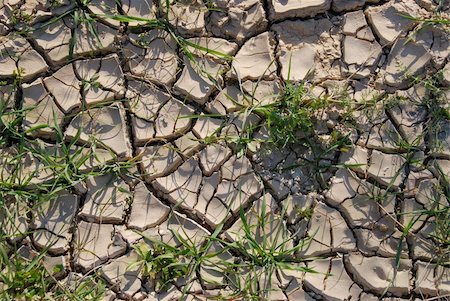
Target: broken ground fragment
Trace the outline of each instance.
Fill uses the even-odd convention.
[[[72,64],[68,64],[63,67],[50,76],[43,80],[45,86],[55,99],[57,104],[62,108],[63,112],[67,114],[72,111],[72,110],[81,106],[80,80],[77,77],[74,71]]]
[[[377,90],[371,86],[368,82],[364,81],[353,81],[353,89],[354,91],[353,98],[357,103],[366,104],[381,98],[381,97],[384,93],[383,91],[379,90]]]
[[[186,46],[189,52],[198,57],[205,58],[209,58],[218,63],[222,63],[223,64],[230,60],[233,55],[235,54],[238,49],[238,45],[236,43],[228,41],[225,39],[209,37],[196,37],[187,40],[191,44]]]
[[[415,195],[420,184],[423,181],[433,180],[434,183],[433,176],[434,175],[431,171],[431,170],[435,171],[432,167],[432,161],[430,161],[429,171],[428,169],[422,170],[422,168],[419,170],[412,170],[408,175],[408,177],[405,182],[405,187],[403,188],[403,192],[405,196],[406,197],[411,198],[415,197]],[[436,177],[439,178],[439,176]]]
[[[405,17],[406,16],[420,17],[421,9],[414,1],[408,0],[406,1],[392,1],[380,6],[371,6],[365,12],[372,29],[379,38],[382,46],[394,43],[398,37],[404,36],[412,29],[416,22]]]
[[[183,162],[183,158],[182,158],[177,150],[171,143],[161,145],[149,146],[138,148],[138,152],[142,159],[140,164],[144,172],[144,176],[147,181],[151,181],[156,178],[169,175],[171,173]]]
[[[321,198],[321,196],[315,193],[311,193],[307,195],[302,194],[296,195],[290,195],[282,201],[282,213],[284,214],[286,221],[289,226],[292,226],[296,229],[295,234],[299,239],[304,238],[306,234],[306,227],[310,219],[315,206]]]
[[[446,87],[450,87],[450,62],[445,65],[445,66],[442,70],[442,78],[441,80],[444,86]]]
[[[450,182],[450,160],[436,159],[435,159],[429,162],[429,168],[433,173],[437,179],[439,179],[441,183],[446,183]]]
[[[190,157],[201,149],[203,145],[199,142],[197,137],[191,132],[187,132],[186,134],[177,139],[173,142],[176,147],[186,158]]]
[[[256,195],[261,191],[261,185],[255,176],[251,171],[251,165],[245,157],[238,159],[232,157],[224,164],[219,172],[215,172],[209,177],[203,177],[198,163],[193,157],[183,164],[174,172],[168,176],[163,178],[158,178],[152,183],[156,188],[161,190],[169,200],[187,210],[195,212],[200,218],[205,220],[211,227],[215,227],[233,214],[237,214],[239,210],[240,206],[244,206]],[[214,170],[218,167],[213,167],[210,171]]]
[[[370,131],[372,127],[385,121],[388,117],[385,111],[385,107],[389,104],[389,99],[387,100],[383,99],[384,94],[373,90],[366,86],[367,91],[369,95],[365,94],[370,98],[363,98],[360,102],[361,104],[366,105],[370,103],[376,103],[373,105],[369,105],[366,109],[360,110],[355,110],[351,113],[356,122],[356,128],[360,133],[358,142],[354,141],[354,143],[364,146],[367,142],[368,136]]]
[[[257,251],[251,245],[250,241],[247,240],[248,235],[252,236],[265,253],[275,249],[281,253],[292,255],[293,246],[293,237],[287,228],[286,223],[278,211],[279,210],[275,200],[269,193],[267,193],[254,202],[251,208],[242,216],[225,232],[225,236],[230,240],[240,242],[247,250],[247,252],[258,257]],[[251,233],[246,233],[246,223]]]
[[[255,161],[255,169],[263,180],[274,192],[277,197],[282,199],[290,192],[294,194],[299,193],[306,194],[319,187],[316,176],[317,166],[309,163],[314,160],[312,152],[304,146],[297,145],[298,149],[294,151],[290,148],[285,148],[284,152],[274,151],[272,150],[268,151],[267,147],[262,147],[257,151],[253,157]],[[305,154],[312,157],[305,159]],[[330,172],[324,177],[331,177]]]
[[[413,198],[407,198],[402,201],[401,208],[402,216],[400,216],[399,221],[403,227],[410,227],[410,233],[417,233],[425,224],[427,219],[427,215],[416,214],[416,212],[421,212],[425,210],[423,205],[418,202]]]
[[[114,46],[115,38],[119,30],[116,30],[99,22],[93,21],[92,24],[88,24],[88,22],[81,22],[75,30],[76,37],[74,49],[74,54],[79,56],[91,53],[99,52],[103,53],[115,50]],[[97,34],[92,34],[94,29]]]
[[[244,175],[251,173],[253,170],[251,163],[245,156],[239,157],[238,158],[235,154],[227,161],[221,167],[222,175],[223,179],[231,180],[231,181],[235,180],[241,176]]]
[[[437,179],[423,179],[415,188],[415,197],[416,201],[422,205],[426,209],[431,211],[438,210],[442,208],[446,208],[449,204],[446,197],[444,192],[445,186],[440,186]]]
[[[17,117],[14,111],[15,105],[18,89],[15,85],[3,83],[4,84],[0,84],[0,97],[2,104],[2,114],[0,128],[1,131],[9,124],[15,121]]]
[[[4,20],[9,26],[13,25],[15,30],[20,30],[27,26],[33,25],[39,22],[48,21],[54,18],[56,18],[74,8],[75,4],[69,0],[64,0],[53,2],[30,0],[17,1],[15,0],[5,0],[0,5],[1,9],[4,10],[8,19]]]
[[[98,52],[103,53],[114,50],[114,40],[118,31],[97,21],[87,22],[81,22],[74,30],[73,25],[70,17],[65,17],[55,22],[50,22],[37,25],[33,31],[31,37],[46,56],[53,66],[58,66],[64,63],[69,58],[72,50],[74,56],[81,56]],[[73,46],[70,44],[74,41]],[[96,36],[98,34],[98,40]]]
[[[116,296],[109,288],[103,288],[104,282],[96,275],[85,275],[81,272],[74,272],[71,270],[64,279],[60,282],[63,286],[68,292],[70,294],[76,293],[78,295],[83,295],[86,293],[99,294],[99,291],[101,291],[102,299],[104,296],[104,301],[114,301]],[[102,289],[98,289],[100,285],[102,285]]]
[[[127,96],[130,100],[130,111],[133,113],[132,118],[132,127],[135,141],[138,145],[147,142],[152,139],[165,139],[180,135],[188,129],[191,123],[191,119],[187,117],[193,113],[193,109],[153,86],[141,81],[129,81],[129,88],[127,92]]]
[[[23,122],[25,129],[28,130],[28,134],[35,137],[40,136],[52,139],[56,139],[55,127],[61,128],[63,123],[64,115],[55,102],[55,101],[51,95],[46,89],[41,79],[39,79],[30,84],[23,84],[23,108],[25,112],[25,116]]]
[[[124,83],[124,79],[118,56],[115,54],[113,55],[97,59],[85,60],[79,60],[74,63],[74,69],[81,82],[81,86],[83,89],[83,99],[87,105],[92,105],[113,100],[114,99],[122,98],[125,92]]]
[[[401,232],[395,229],[395,221],[390,217],[385,217],[380,219],[373,229],[354,228],[354,232],[357,242],[358,250],[366,256],[371,256],[394,257],[398,256],[401,258],[408,258],[408,246],[405,242]]]
[[[316,300],[303,290],[302,285],[302,281],[299,279],[293,279],[285,289],[285,293],[288,298],[288,300],[298,300],[311,301]]]
[[[219,171],[214,173],[208,177],[203,177],[200,190],[199,189],[197,203],[195,207],[196,215],[200,218],[204,220],[213,227],[221,222],[227,218],[227,211],[224,205],[217,198],[213,198],[217,188],[220,182],[221,173]],[[214,212],[212,216],[209,216],[207,210]]]
[[[156,18],[156,6],[152,0],[121,0],[122,8],[125,14],[129,16],[140,18],[145,18],[151,20]],[[133,21],[128,23],[128,25],[133,27],[142,25],[146,23],[145,21]]]
[[[375,37],[371,29],[367,23],[363,11],[357,11],[355,12],[347,13],[344,17],[342,29],[343,33],[348,36],[352,36],[357,38],[363,40],[371,42],[375,42]],[[378,46],[378,43],[373,43]]]
[[[131,116],[131,125],[133,137],[134,144],[137,146],[142,145],[148,142],[153,138],[154,138],[155,133],[153,125],[153,123],[135,116]]]
[[[414,291],[421,296],[425,295],[430,297],[433,296],[445,296],[450,294],[450,272],[449,268],[439,265],[433,264],[426,262],[417,261],[415,264],[416,270],[416,279],[415,287]]]
[[[246,106],[248,102],[247,101],[241,88],[237,83],[233,85],[229,85],[225,86],[213,100],[206,103],[205,109],[212,114],[216,114],[225,115],[229,113],[237,111],[242,107]]]
[[[228,114],[228,121],[225,125],[221,130],[221,137],[225,138],[231,148],[232,147],[235,151],[243,150],[243,143],[245,143],[245,138],[250,138],[253,132],[256,128],[261,119],[258,115],[254,113],[245,112],[243,113],[238,112],[234,113]],[[246,144],[247,147],[249,144]]]
[[[427,111],[423,107],[418,105],[412,100],[405,100],[397,103],[394,107],[390,108],[389,112],[397,129],[402,136],[407,142],[424,149],[424,127],[423,123],[426,119]]]
[[[31,47],[27,40],[20,36],[14,34],[10,34],[0,39],[0,63],[2,67],[0,70],[0,78],[12,78],[17,76],[21,78],[25,81],[29,80],[48,70],[48,67],[44,59],[40,56],[38,52]]]
[[[5,239],[12,243],[16,243],[23,239],[28,231],[29,228],[27,214],[30,211],[23,197],[19,196],[12,196],[4,199],[3,207],[0,207],[0,219],[2,222],[0,228]],[[3,178],[1,182],[4,182]]]
[[[341,258],[332,258],[324,260],[317,260],[311,263],[311,269],[317,273],[305,273],[304,283],[305,287],[311,290],[325,299],[323,300],[356,300],[362,291],[360,287],[356,284],[348,274]]]
[[[127,62],[127,69],[134,75],[153,82],[157,84],[169,86],[175,81],[178,66],[177,57],[177,43],[170,34],[162,30],[155,29],[139,35],[134,34],[130,34],[130,40],[124,45],[124,57]]]
[[[172,173],[165,177],[161,177],[152,182],[152,185],[157,189],[163,192],[168,199],[175,204],[187,209],[193,209],[197,202],[197,194],[202,178],[202,174],[199,166],[197,160],[191,158],[180,166]]]
[[[144,240],[152,247],[152,243],[151,239],[156,239],[164,243],[184,250],[187,247],[200,248],[209,234],[207,230],[194,221],[179,213],[173,212],[166,221],[159,225],[157,229],[155,229],[151,228],[144,232]],[[147,233],[155,233],[155,230],[157,230],[157,236],[154,234],[147,235]],[[177,232],[177,236],[172,234]],[[180,239],[185,241],[180,241]],[[188,246],[185,245],[186,242]]]
[[[325,12],[329,9],[331,4],[331,0],[320,0],[300,1],[296,1],[292,2],[280,0],[270,0],[270,18],[277,21],[288,18],[300,17],[303,18],[308,17],[312,17],[318,14]]]
[[[107,17],[108,16],[112,16],[120,14],[117,7],[121,3],[114,0],[88,0],[86,7],[87,9],[92,15],[101,20],[109,26],[116,28],[120,26],[120,22]]]
[[[369,31],[371,31],[367,23],[366,18],[363,11],[359,10],[360,11],[356,11],[345,14],[344,17],[342,25],[342,31],[345,35],[356,36],[358,32],[364,29],[368,28]],[[371,38],[370,41],[374,41],[374,37]]]
[[[356,194],[348,197],[340,204],[338,208],[353,231],[356,237],[358,249],[366,255],[376,255],[393,257],[397,254],[401,233],[396,228],[395,200],[396,202],[395,194],[382,190],[375,186],[365,181],[360,181],[357,187]],[[407,257],[407,247],[404,243],[401,257]]]
[[[259,0],[250,0],[246,1],[234,0],[215,0],[211,2],[218,8],[210,11],[207,28],[213,35],[227,39],[230,39],[240,44],[242,44],[247,38],[255,35],[265,30],[268,23],[265,16],[263,1]]]
[[[370,42],[365,40],[350,36],[346,36],[343,41],[343,60],[347,65],[347,69],[346,74],[354,76],[356,78],[363,78],[370,74],[371,70],[370,67],[376,66],[379,60],[382,53],[382,49],[380,45],[376,41]]]
[[[79,215],[88,221],[99,223],[110,223],[119,224],[123,222],[126,206],[131,194],[129,188],[123,180],[112,174],[108,174],[99,176],[92,177],[87,180],[87,191],[85,203]]]
[[[224,246],[217,242],[212,242],[211,246],[206,252],[205,256],[207,259],[201,262],[199,274],[202,282],[204,286],[208,289],[213,289],[222,287],[226,286],[228,280],[227,269],[227,265],[233,264],[235,259],[232,255]],[[213,254],[217,254],[209,257],[207,256]]]
[[[128,85],[126,93],[126,97],[130,100],[129,104],[130,110],[133,113],[138,117],[145,120],[152,121],[156,117],[161,106],[165,104],[171,97],[170,95],[157,88],[156,86],[143,82],[145,81],[130,80],[128,81]]]
[[[431,55],[423,46],[415,42],[403,38],[397,40],[393,46],[389,55],[387,63],[385,67],[385,73],[384,80],[387,85],[397,88],[403,89],[408,87],[416,75],[417,76],[423,75],[431,60]]]
[[[397,265],[395,258],[367,257],[355,253],[355,254],[344,255],[344,262],[347,269],[353,276],[354,281],[361,286],[366,291],[372,292],[378,295],[384,294],[386,292],[392,293],[395,296],[407,296],[410,292],[410,280],[412,268],[412,264],[411,260],[404,259],[400,259]]]
[[[369,1],[365,0],[333,0],[331,8],[332,6],[333,11],[337,12],[350,11],[354,11],[354,10],[362,8],[366,2],[375,3],[380,2],[380,0],[373,0]]]
[[[410,257],[415,260],[421,260],[429,262],[439,262],[443,260],[448,260],[448,254],[443,254],[442,249],[442,245],[440,246],[438,245],[438,241],[435,240],[437,231],[437,227],[439,227],[435,218],[431,217],[418,232],[410,236],[408,240],[408,244],[410,249]],[[439,221],[440,224],[444,221]]]
[[[449,160],[450,158],[450,120],[443,118],[440,119],[442,120],[438,120],[434,126],[435,128],[431,129],[428,134],[429,147],[433,156],[438,157]]]
[[[356,249],[356,243],[353,235],[345,220],[337,210],[320,203],[315,206],[308,228],[308,234],[311,240],[305,243],[305,246],[299,251],[299,255],[303,257],[318,256],[332,253],[333,252],[348,252]]]
[[[166,102],[163,106],[158,113],[158,115],[154,122],[155,132],[155,138],[171,138],[180,134],[188,130],[192,122],[189,116],[194,114],[194,109],[173,98]]]
[[[49,77],[44,79],[44,83],[49,92],[54,96],[56,101],[66,114],[76,109],[84,108],[101,103],[112,101],[113,99],[122,98],[124,94],[124,77],[116,54],[102,59],[81,60],[77,61],[73,64],[69,64],[61,68]]]
[[[360,185],[360,180],[356,177],[351,174],[347,169],[339,169],[331,180],[331,184],[328,190],[325,195],[326,197],[326,203],[333,206],[340,204],[346,200],[352,198],[356,196],[358,189]]]
[[[204,3],[200,0],[184,0],[182,1],[174,1],[174,3],[170,4],[169,8],[166,7],[166,2],[161,2],[161,9],[164,11],[168,10],[167,14],[168,20],[173,26],[177,28],[178,33],[184,36],[202,36],[205,32],[205,15],[208,9]]]
[[[110,224],[103,224],[89,223],[81,220],[77,225],[73,243],[74,253],[74,263],[85,273],[112,258],[117,257],[126,252],[126,244],[120,236],[114,232],[114,226]]]
[[[255,37],[249,38],[237,53],[232,63],[231,76],[242,81],[249,79],[252,80],[265,79],[269,80],[274,79],[276,72],[276,64],[274,54],[275,43],[274,40],[273,33],[269,32],[265,32]]]
[[[203,48],[202,50],[193,46],[189,46],[188,51],[192,52],[192,57],[184,56],[184,68],[180,77],[174,86],[175,91],[187,98],[192,99],[200,104],[204,104],[211,94],[218,89],[220,89],[223,82],[222,74],[224,74],[227,67],[225,59],[221,56],[230,56],[234,55],[237,49],[237,44],[229,42],[223,39],[213,38],[195,38],[187,40],[191,43]],[[221,53],[219,55],[213,53],[213,52]]]
[[[122,104],[116,104],[111,106],[87,110],[76,115],[67,128],[65,134],[67,139],[74,139],[80,128],[81,132],[79,139],[79,143],[85,143],[93,145],[113,151],[118,157],[125,159],[132,157],[132,151],[127,132],[125,114]]]
[[[363,180],[361,184],[358,188],[358,194],[351,198],[347,199],[341,204],[339,206],[343,215],[351,228],[359,227],[370,229],[374,229],[382,217],[386,217],[393,220],[391,227],[387,230],[393,231],[395,229],[394,225],[395,221],[395,194],[382,190],[375,186]]]
[[[368,175],[372,178],[377,181],[381,184],[389,187],[390,188],[395,188],[399,186],[403,181],[405,177],[406,161],[401,155],[391,154],[387,154],[380,152],[374,149],[372,152],[370,165],[368,169]]]
[[[45,269],[49,276],[54,277],[58,280],[65,276],[68,266],[68,258],[65,256],[60,256],[54,257],[46,255],[42,256],[44,254],[38,252],[34,249],[27,245],[21,245],[11,256],[9,259],[13,262],[17,260],[26,261],[18,265],[24,269],[32,264],[32,262],[38,259],[40,263],[39,268]],[[11,267],[9,266],[3,269],[3,273],[7,272],[8,274],[12,272],[11,270],[7,270]],[[22,264],[26,262],[26,266]]]
[[[250,81],[242,82],[242,88],[244,92],[246,92],[247,96],[246,100],[248,100],[250,106],[254,106],[256,107],[270,105],[276,103],[280,97],[281,92],[282,88],[278,80],[269,81],[263,80],[256,82]]]
[[[318,20],[294,21],[286,21],[273,25],[272,29],[276,32],[280,42],[277,51],[280,58],[281,69],[281,73],[284,80],[293,80],[297,81],[305,79],[308,75],[315,79],[328,78],[333,75],[340,76],[340,71],[334,68],[333,64],[335,60],[340,59],[341,55],[340,47],[340,39],[337,29],[328,19],[323,18]]]
[[[149,141],[155,136],[155,128],[154,121],[157,116],[160,109],[171,97],[155,86],[142,81],[130,80],[128,82],[128,88],[126,94],[126,98],[129,99],[129,107],[131,114],[131,127],[133,131],[134,139],[135,144],[140,145]]]
[[[213,118],[205,116],[199,116],[197,119],[192,131],[198,138],[199,139],[206,139],[210,137],[214,137],[217,136],[219,130],[224,122],[222,119],[217,118]]]
[[[44,27],[40,23],[36,28],[31,34],[34,41],[39,48],[44,51],[49,60],[54,66],[59,65],[64,63],[69,56],[70,52],[71,29],[69,21],[69,18],[64,18],[56,22],[51,23]]]
[[[353,149],[348,152],[344,153],[340,156],[339,162],[348,168],[363,175],[365,175],[366,172],[369,166],[368,163],[368,158],[369,154],[367,149],[360,146],[356,145]]]
[[[211,176],[213,172],[217,171],[222,165],[231,155],[231,150],[225,145],[220,143],[216,144],[207,145],[203,150],[199,152],[198,156],[201,168],[205,176]]]
[[[143,231],[149,228],[154,227],[162,223],[167,217],[171,209],[155,197],[153,193],[149,191],[143,182],[139,182],[134,188],[133,201],[131,206],[131,210],[128,221],[128,227],[131,229],[136,229],[140,231]]]
[[[5,183],[23,186],[30,188],[36,187],[36,185],[42,184],[51,181],[55,176],[55,172],[51,167],[46,164],[41,162],[40,159],[33,155],[31,151],[20,150],[15,147],[6,147],[4,148],[0,148],[0,163],[2,167],[0,170],[0,180]]]
[[[116,158],[114,154],[107,150],[90,147],[85,147],[74,144],[68,148],[69,143],[62,141],[55,144],[47,143],[39,139],[36,139],[27,143],[27,146],[31,148],[34,153],[38,153],[47,157],[45,162],[48,166],[48,169],[52,171],[56,176],[61,176],[60,171],[63,170],[69,161],[74,162],[79,162],[80,164],[74,167],[80,172],[86,172],[98,167],[104,166],[106,162],[110,162]],[[62,175],[62,177],[71,177],[70,173],[67,175]],[[64,143],[65,149],[63,146]]]
[[[43,261],[42,263],[48,274],[49,274],[57,279],[61,279],[66,275],[69,265],[69,260],[68,256],[47,256],[47,255],[43,257]]]
[[[117,291],[127,298],[130,298],[137,292],[141,289],[140,268],[142,268],[138,265],[131,266],[138,261],[142,259],[135,250],[133,250],[125,255],[116,259],[113,261],[103,266],[100,271],[103,276]]]
[[[387,118],[383,123],[373,126],[370,131],[366,146],[369,149],[375,149],[383,152],[387,152],[391,153],[401,151],[406,144],[406,141],[404,141],[402,136],[398,133],[397,129],[392,122]]]
[[[183,293],[178,290],[175,286],[170,286],[170,289],[167,289],[163,292],[154,292],[148,295],[148,297],[143,300],[147,301],[172,300],[178,300],[182,299],[183,295]],[[192,297],[187,297],[187,301],[188,299]],[[191,300],[195,300],[197,299],[193,299]]]
[[[79,197],[66,191],[63,191],[55,198],[33,207],[32,213],[33,215],[33,227],[35,230],[33,234],[33,241],[39,248],[47,250],[54,254],[62,254],[69,250],[69,243],[72,238],[71,227],[72,229],[72,223],[78,209]]]
[[[415,39],[417,43],[422,45],[431,53],[432,59],[433,64],[436,69],[441,69],[445,63],[450,54],[450,43],[448,33],[445,29],[438,26],[422,26],[418,31]]]
[[[220,74],[221,74],[225,71],[224,66],[214,62],[210,59],[206,58],[199,58],[195,57],[191,60],[185,56],[183,60],[185,66],[181,76],[174,86],[175,90],[180,94],[201,104],[205,103],[210,95],[216,90],[221,87],[223,80]]]

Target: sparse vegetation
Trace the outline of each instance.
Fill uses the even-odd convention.
[[[177,248],[158,241],[154,241],[153,248],[149,248],[148,244],[143,243],[138,245],[133,246],[134,250],[138,253],[140,259],[127,268],[132,269],[136,266],[144,279],[148,278],[151,282],[155,283],[155,291],[161,291],[167,289],[168,283],[175,281],[179,278],[186,276],[188,273],[188,265],[182,261],[185,261],[181,254],[185,253]]]
[[[55,124],[43,124],[27,128],[22,123],[33,107],[22,108],[22,84],[23,70],[18,68],[13,78],[1,83],[3,90],[0,100],[0,215],[0,300],[49,300],[102,300],[108,285],[93,270],[80,279],[65,279],[64,284],[55,274],[63,271],[65,267],[57,266],[50,272],[42,262],[47,253],[45,248],[27,258],[16,249],[24,240],[26,245],[33,245],[25,237],[31,235],[33,230],[4,229],[20,217],[30,222],[37,204],[50,201],[63,191],[77,192],[86,190],[84,185],[89,178],[110,174],[135,179],[142,179],[133,172],[141,158],[137,156],[121,162],[110,148],[93,138],[87,143],[81,141],[81,128],[71,140],[63,133],[68,121],[57,122],[58,118],[54,116]],[[241,208],[234,221],[241,226],[233,229],[224,219],[200,245],[185,233],[171,231],[177,246],[145,237],[144,233],[136,232],[143,237],[137,244],[127,244],[138,254],[138,260],[128,266],[129,271],[136,269],[143,280],[152,282],[156,291],[163,291],[173,285],[186,295],[206,266],[225,276],[223,282],[203,278],[202,287],[228,288],[227,294],[216,299],[266,300],[276,288],[272,282],[286,270],[303,274],[317,272],[308,264],[309,258],[300,258],[297,253],[307,245],[313,237],[301,239],[286,225],[284,208],[268,208],[264,199],[252,200],[253,204],[261,201],[260,211]],[[357,126],[352,114],[357,110],[369,120],[380,112],[384,113],[402,101],[401,97],[379,96],[354,104],[346,93],[314,95],[314,85],[306,81],[298,82],[286,80],[271,103],[259,104],[250,93],[245,93],[245,104],[230,98],[239,107],[230,114],[193,115],[186,117],[194,119],[211,117],[221,119],[225,122],[209,137],[197,140],[204,145],[226,142],[237,156],[254,155],[261,144],[282,149],[297,145],[305,146],[312,154],[306,164],[315,165],[318,178],[332,167],[353,168],[361,165],[340,165],[331,159],[323,164],[323,158],[335,152],[347,153],[353,145],[349,133],[344,133],[341,128],[331,126],[323,132],[327,139],[320,140],[315,131],[319,114],[334,105],[340,108],[338,121],[346,122],[348,126]],[[370,198],[382,208],[388,198],[398,199],[392,218],[395,222],[395,229],[401,232],[395,260],[398,269],[405,245],[412,239],[424,240],[414,227],[424,220],[428,220],[434,229],[428,237],[435,253],[433,262],[444,267],[450,267],[450,195],[448,178],[439,167],[434,166],[434,176],[440,182],[433,187],[434,193],[422,210],[401,213],[399,204],[405,197],[403,191],[406,181],[395,188],[393,184],[402,171],[397,171],[388,185],[372,186]],[[121,10],[115,15],[95,15],[89,8],[90,0],[75,0],[73,8],[40,25],[39,30],[68,17],[72,23],[68,60],[77,60],[77,28],[84,26],[96,46],[102,46],[102,40],[96,27],[98,22],[109,20],[125,23],[136,32],[158,29],[165,31],[174,40],[181,51],[195,66],[202,75],[221,88],[217,81],[197,63],[196,51],[207,53],[228,62],[232,60],[231,56],[193,43],[178,32],[176,26],[167,20],[171,1],[166,1],[165,10],[159,11],[155,19],[127,16]],[[423,132],[412,140],[400,135],[391,137],[405,162],[402,166],[408,172],[432,169],[431,162],[444,156],[438,154],[443,148],[440,138],[450,119],[448,100],[448,87],[442,86],[442,73],[413,79],[411,84],[425,86],[427,96],[417,105],[428,111]],[[424,19],[407,17],[420,24],[414,34],[429,26],[438,26],[448,31],[450,21],[438,14],[434,18]],[[12,15],[12,25],[26,25],[34,17],[16,8]],[[97,73],[90,78],[81,80],[81,95],[88,90],[101,88]],[[243,118],[242,127],[236,136],[221,132],[238,118]],[[297,208],[295,215],[308,223],[314,215],[314,208]],[[53,134],[41,140],[35,138],[40,130],[50,130]],[[97,155],[100,148],[109,152],[110,159],[105,161]],[[321,188],[327,188],[328,179],[320,179]],[[408,215],[408,222],[403,224],[396,219]],[[215,10],[212,1],[205,1],[209,10]],[[416,156],[418,152],[432,154],[427,158]],[[247,121],[252,114],[259,118],[257,122]],[[20,35],[26,36],[30,29],[25,27]],[[87,105],[83,103],[80,114],[88,110]],[[127,99],[109,101],[126,103]],[[260,131],[267,135],[263,138],[257,135]],[[59,6],[59,1],[52,1],[52,5]],[[199,185],[202,189],[207,186],[203,182]],[[198,113],[200,105],[195,104]],[[139,24],[138,28],[129,24]],[[146,48],[145,40],[141,46]]]
[[[310,135],[313,130],[313,123],[312,118],[317,111],[326,107],[327,103],[325,97],[319,97],[312,95],[311,91],[302,83],[294,83],[287,80],[276,102],[271,104],[255,108],[254,111],[261,114],[266,118],[266,122],[268,127],[271,141],[279,147],[284,147],[289,144],[299,143],[301,137]]]
[[[258,207],[246,213],[241,209],[237,223],[241,226],[237,229],[233,228],[228,230],[232,240],[223,239],[219,241],[225,246],[227,251],[233,254],[239,254],[242,259],[237,262],[234,266],[234,272],[228,276],[231,287],[236,291],[229,297],[238,298],[243,298],[246,300],[260,300],[261,298],[269,298],[273,290],[280,289],[273,284],[277,281],[277,275],[281,275],[286,271],[292,271],[300,273],[318,273],[313,269],[308,267],[304,264],[304,260],[297,256],[297,252],[307,246],[310,240],[308,239],[298,241],[296,237],[296,233],[291,234],[287,228],[283,217],[285,209],[280,212],[272,212],[273,208],[269,209],[266,203],[265,197],[258,201]]]

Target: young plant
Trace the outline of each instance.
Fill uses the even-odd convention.
[[[24,259],[16,253],[12,257],[6,244],[2,243],[0,245],[0,299],[5,301],[22,299],[29,300],[36,300],[40,298],[44,298],[51,285],[47,278],[48,276],[46,270],[41,267],[39,263],[45,254],[45,252],[43,252],[38,256],[31,260]]]
[[[191,280],[199,273],[203,263],[212,263],[224,250],[213,252],[209,252],[217,237],[222,230],[223,224],[222,222],[211,235],[205,238],[205,241],[199,242],[189,237],[188,233],[184,232],[184,229],[180,227],[178,230],[170,229],[171,234],[176,242],[176,246],[157,240],[147,237],[142,232],[136,232],[140,235],[147,241],[134,246],[133,248],[139,256],[139,260],[129,265],[127,270],[137,268],[143,277],[151,280],[155,285],[156,292],[167,289],[168,285],[177,283],[183,286],[183,296],[187,293],[192,285]]]
[[[271,140],[277,145],[284,148],[287,144],[299,143],[299,130],[307,135],[311,132],[313,125],[312,120],[312,116],[316,110],[324,107],[325,103],[324,99],[316,98],[312,98],[303,83],[295,84],[289,81],[285,85],[279,97],[278,102],[274,104],[272,108],[268,111],[266,116]]]
[[[261,300],[260,297],[269,299],[273,289],[272,285],[277,273],[282,273],[286,270],[296,271],[302,273],[315,273],[315,271],[302,264],[304,260],[296,256],[297,252],[309,243],[309,238],[298,242],[296,233],[291,234],[287,228],[284,219],[286,209],[281,210],[281,212],[275,212],[271,204],[267,202],[269,197],[266,195],[255,204],[246,214],[241,207],[239,214],[239,219],[233,227],[227,231],[228,238],[219,240],[226,248],[230,253],[239,254],[242,260],[234,265],[234,272],[237,276],[228,276],[231,287],[235,289],[235,293],[231,297],[240,297],[246,300]],[[246,279],[241,279],[242,275]]]
[[[136,251],[140,258],[137,262],[131,264],[128,269],[138,268],[142,277],[147,278],[154,282],[156,291],[160,291],[166,289],[168,284],[188,274],[189,270],[189,266],[184,261],[183,252],[180,252],[179,248],[174,247],[159,241],[153,241],[153,248],[150,248],[145,242],[132,247]]]

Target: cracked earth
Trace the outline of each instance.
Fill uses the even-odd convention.
[[[0,78],[4,81],[0,94],[12,93],[10,106],[27,111],[21,125],[37,147],[50,156],[59,156],[57,124],[66,142],[75,141],[69,152],[89,155],[89,159],[80,163],[79,170],[89,172],[111,162],[136,162],[129,173],[95,175],[60,193],[53,201],[34,205],[30,212],[0,225],[9,236],[8,242],[28,254],[47,249],[43,264],[50,268],[60,264],[64,268],[53,275],[69,287],[74,280],[97,272],[107,285],[105,300],[208,300],[229,295],[233,288],[227,271],[206,263],[189,279],[178,280],[162,290],[129,266],[139,258],[132,246],[143,243],[152,247],[149,238],[182,248],[175,231],[201,247],[218,227],[224,226],[219,236],[228,242],[238,241],[244,225],[240,213],[245,212],[247,223],[257,224],[262,213],[271,223],[253,228],[255,241],[272,240],[293,236],[290,247],[300,246],[295,253],[298,264],[320,273],[278,269],[271,277],[258,279],[260,287],[270,280],[270,292],[261,293],[260,300],[448,300],[450,293],[449,253],[440,254],[442,243],[435,238],[436,216],[413,215],[440,206],[449,207],[448,184],[450,177],[450,121],[446,118],[436,119],[431,108],[423,105],[430,93],[421,79],[440,72],[445,102],[441,105],[448,113],[450,94],[449,31],[435,25],[416,30],[420,23],[403,15],[426,19],[436,12],[439,0],[337,0],[287,1],[282,0],[178,1],[170,6],[168,20],[188,42],[234,57],[230,62],[191,46],[189,58],[172,35],[161,29],[146,29],[139,20],[123,24],[104,15],[122,14],[145,18],[156,18],[158,5],[149,0],[91,0],[86,8],[98,17],[91,23],[74,24],[70,13],[77,4],[69,1],[3,0],[0,10]],[[353,126],[344,125],[340,104],[332,104],[314,117],[314,147],[302,144],[279,147],[259,142],[267,136],[263,117],[254,112],[241,113],[249,101],[262,105],[274,103],[286,80],[313,83],[315,95],[335,95],[343,86],[352,102]],[[25,156],[18,181],[33,189],[55,177],[38,156]],[[254,146],[241,153],[235,140],[219,138],[243,136],[249,126],[256,126]],[[353,145],[346,149],[326,148],[334,130],[344,133]],[[18,151],[13,144],[1,148],[2,178],[13,172],[7,163]],[[27,31],[13,19],[20,9],[33,30]],[[238,253],[220,253],[221,260],[236,262],[244,260]],[[388,104],[370,103],[366,100],[390,98],[397,100]],[[442,16],[449,18],[449,3],[441,0]],[[26,213],[26,206],[13,201],[7,205]],[[19,69],[22,79],[17,88],[12,88]],[[225,248],[216,241],[210,252]],[[92,26],[99,36],[99,41],[92,34]],[[211,2],[217,9],[207,9]]]

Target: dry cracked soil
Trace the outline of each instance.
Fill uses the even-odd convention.
[[[7,141],[0,148],[2,188],[36,192],[59,176],[46,160],[72,155],[78,173],[90,175],[63,188],[49,202],[33,202],[18,194],[1,200],[2,232],[8,245],[29,259],[44,250],[43,263],[60,285],[72,289],[79,279],[94,275],[107,286],[102,300],[362,300],[450,300],[449,236],[450,123],[449,119],[450,79],[449,2],[428,0],[189,0],[155,3],[150,0],[102,0],[80,1],[4,0],[0,6],[0,73],[4,115],[0,127],[7,123],[8,112],[22,111],[18,127],[33,151],[21,156],[18,165],[13,164],[22,150],[15,138]],[[278,102],[287,82],[302,83],[317,97],[329,98],[328,105],[311,115],[312,133],[296,133],[300,142],[279,146],[263,141],[270,136],[266,116],[256,109]],[[147,248],[147,254],[174,254],[175,261],[189,261],[189,255],[176,253],[188,245],[203,252],[192,273],[171,279],[165,286],[157,283],[163,272],[144,274],[139,248]],[[336,132],[346,137],[346,146],[332,147]],[[149,26],[145,19],[160,20],[163,10],[165,26]],[[137,18],[121,20],[113,16],[125,15]],[[273,261],[264,260],[277,253],[282,254]],[[118,168],[100,172],[115,164]],[[424,22],[435,18],[444,22]]]

